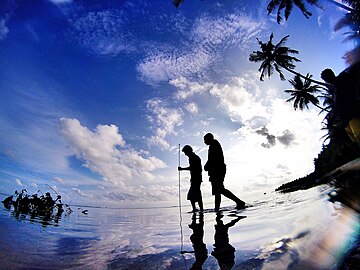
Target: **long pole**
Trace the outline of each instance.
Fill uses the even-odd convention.
[[[184,258],[184,254],[187,253],[183,251],[183,236],[182,219],[182,214],[181,197],[181,191],[180,176],[180,171],[178,171],[178,177],[179,199],[179,206],[180,224],[180,238],[181,244],[180,242],[181,248],[180,253],[182,256],[184,261],[185,267],[186,270],[188,269],[185,257]],[[178,167],[180,167],[180,143],[178,146]]]
[[[180,171],[178,171],[178,181],[179,197],[179,202],[180,214],[181,212],[181,191],[180,176]],[[180,167],[180,143],[178,146],[178,167]]]

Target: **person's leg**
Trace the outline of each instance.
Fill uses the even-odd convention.
[[[215,197],[215,211],[219,211],[221,202],[221,194],[219,193],[220,194],[216,194]]]
[[[223,185],[214,179],[214,177],[210,177],[210,181],[212,186],[212,195],[216,196],[215,197],[215,211],[219,211],[221,202],[221,190]]]
[[[191,200],[191,204],[192,206],[193,212],[196,212],[197,209],[196,208],[195,201],[193,200]]]
[[[237,204],[237,208],[244,208],[245,206],[245,202],[240,199],[236,196],[230,191],[224,188],[222,191],[222,195],[223,195],[228,198],[232,200]]]
[[[199,205],[200,211],[203,212],[204,210],[203,206],[203,202],[201,198],[198,203]]]

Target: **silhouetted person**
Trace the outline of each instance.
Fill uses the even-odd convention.
[[[215,211],[219,211],[221,202],[221,194],[228,198],[232,200],[236,203],[236,208],[241,209],[245,208],[245,202],[241,200],[231,192],[224,187],[224,182],[226,171],[226,165],[224,161],[224,157],[222,148],[220,144],[214,137],[211,133],[207,133],[204,137],[204,143],[209,146],[208,153],[208,160],[203,168],[207,171],[209,176],[209,180],[212,186],[212,193],[215,197]]]
[[[202,175],[202,168],[201,161],[200,157],[196,155],[193,151],[192,147],[188,145],[185,145],[182,150],[184,153],[188,158],[189,162],[189,166],[187,167],[178,167],[179,172],[180,171],[185,170],[189,170],[191,178],[190,179],[190,188],[187,195],[187,199],[190,200],[192,206],[193,212],[197,211],[195,203],[198,202],[199,207],[201,212],[202,210],[203,212],[203,205],[201,189]]]
[[[193,214],[192,218],[192,222],[189,226],[189,227],[193,232],[191,236],[190,235],[190,240],[192,243],[194,249],[195,257],[195,261],[190,270],[202,269],[202,266],[206,260],[208,256],[208,251],[204,242],[203,243],[204,231],[204,217],[203,213],[200,213],[199,218],[199,223],[196,222],[196,214]]]
[[[5,208],[8,209],[10,209],[13,202],[13,195],[12,195],[8,197],[3,200],[2,203],[3,203]]]
[[[229,242],[229,237],[228,232],[229,228],[235,225],[239,220],[244,217],[239,217],[231,221],[227,224],[224,224],[222,220],[223,215],[217,214],[215,227],[214,244],[214,249],[211,254],[217,259],[219,266],[221,270],[225,270],[232,269],[235,263],[235,249]]]
[[[333,91],[334,101],[334,111],[336,117],[337,115],[345,126],[345,129],[352,141],[360,144],[360,74],[360,63],[358,63],[341,72],[337,77],[335,74],[330,68],[323,70],[321,74],[321,78],[330,85],[331,91]]]
[[[50,209],[51,208],[54,206],[55,202],[52,198],[50,193],[48,191],[45,195],[44,202],[45,206]]]

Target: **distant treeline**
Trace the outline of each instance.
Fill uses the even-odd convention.
[[[360,148],[358,144],[351,141],[344,130],[343,133],[332,139],[329,144],[323,146],[322,150],[314,160],[314,166],[315,168],[313,172],[305,176],[284,184],[275,189],[275,191],[286,192],[291,192],[304,189],[308,189],[318,185],[323,184],[329,181],[329,178],[322,178],[327,174],[339,167],[359,157],[360,157]]]

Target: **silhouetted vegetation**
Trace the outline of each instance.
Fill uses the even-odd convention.
[[[21,192],[15,191],[14,194],[8,197],[2,201],[5,208],[12,212],[12,213],[16,218],[28,216],[30,220],[39,219],[43,225],[49,225],[51,220],[57,224],[61,217],[63,213],[70,214],[72,211],[69,205],[62,203],[60,195],[57,195],[56,199],[54,200],[49,192],[39,196],[40,190],[36,193],[31,195],[27,194],[27,190],[22,188]]]

